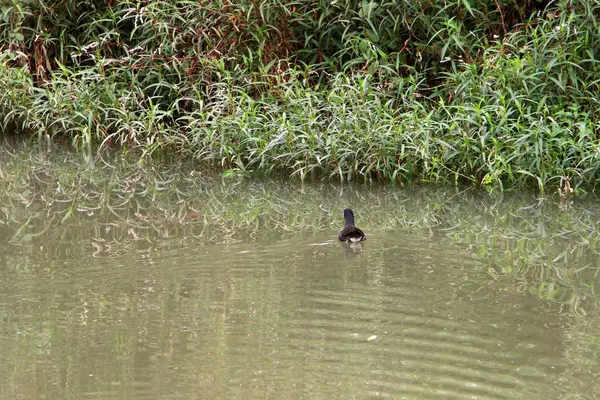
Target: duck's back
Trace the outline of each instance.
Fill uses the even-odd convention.
[[[340,241],[360,242],[366,240],[366,236],[364,235],[363,231],[355,226],[347,226],[342,229],[339,233],[338,237]]]

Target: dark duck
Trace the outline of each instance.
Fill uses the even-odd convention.
[[[340,241],[353,242],[353,243],[360,242],[366,240],[366,236],[364,235],[363,231],[355,226],[354,219],[354,215],[351,209],[344,209],[344,215],[345,223],[343,229],[339,233],[338,237]]]

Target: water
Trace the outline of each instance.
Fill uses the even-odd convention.
[[[277,183],[273,186],[257,184],[242,190],[236,184],[219,186],[219,197],[230,211],[216,210],[225,219],[248,210],[228,196],[250,199],[268,198],[248,220],[258,219],[256,226],[243,229],[231,221],[228,234],[195,227],[205,233],[193,235],[176,225],[149,241],[116,236],[114,230],[100,229],[89,211],[81,210],[84,219],[59,231],[58,224],[36,240],[8,245],[0,262],[0,397],[35,399],[363,399],[367,398],[422,399],[595,399],[600,391],[600,369],[597,340],[599,317],[595,289],[597,256],[572,235],[563,240],[566,225],[552,225],[565,218],[557,204],[542,211],[536,200],[494,200],[478,195],[471,197],[443,195],[445,212],[440,212],[440,198],[431,187],[420,190],[354,188],[353,194],[332,194],[322,186],[295,188],[288,194]],[[351,198],[357,221],[369,239],[354,246],[337,242],[335,226],[341,226],[341,204]],[[438,210],[433,225],[418,222],[431,209]],[[387,218],[390,209],[399,210],[402,204],[402,221]],[[593,215],[583,206],[569,215]],[[531,237],[544,220],[544,233]],[[81,236],[89,230],[96,231],[95,238]],[[297,189],[308,195],[299,199]]]

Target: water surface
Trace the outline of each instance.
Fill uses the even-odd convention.
[[[595,287],[598,273],[594,243],[583,243],[585,224],[576,225],[571,221],[597,221],[590,202],[567,210],[551,200],[542,203],[535,197],[495,198],[481,194],[460,194],[456,188],[444,193],[432,188],[406,189],[356,186],[342,191],[339,186],[226,182],[198,197],[201,205],[152,235],[131,222],[131,214],[109,221],[85,208],[76,224],[53,227],[23,242],[16,241],[14,232],[6,231],[0,269],[0,398],[93,399],[362,399],[366,398],[451,399],[592,399],[600,393],[597,334],[600,326]],[[343,206],[352,206],[369,240],[353,246],[336,241]],[[119,228],[119,218],[128,219],[128,229]]]

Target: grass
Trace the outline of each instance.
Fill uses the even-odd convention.
[[[140,158],[184,157],[228,173],[265,175],[275,173],[303,178],[359,181],[468,183],[493,188],[533,186],[543,193],[573,189],[575,194],[596,189],[598,172],[598,96],[600,69],[597,57],[600,2],[596,0],[552,2],[544,8],[536,2],[483,1],[476,6],[468,1],[433,2],[423,1],[375,2],[338,1],[333,4],[306,2],[156,1],[100,3],[67,1],[9,2],[3,6],[0,39],[0,128],[4,134],[23,132],[37,141],[68,142],[90,160],[102,153],[134,151]]]

